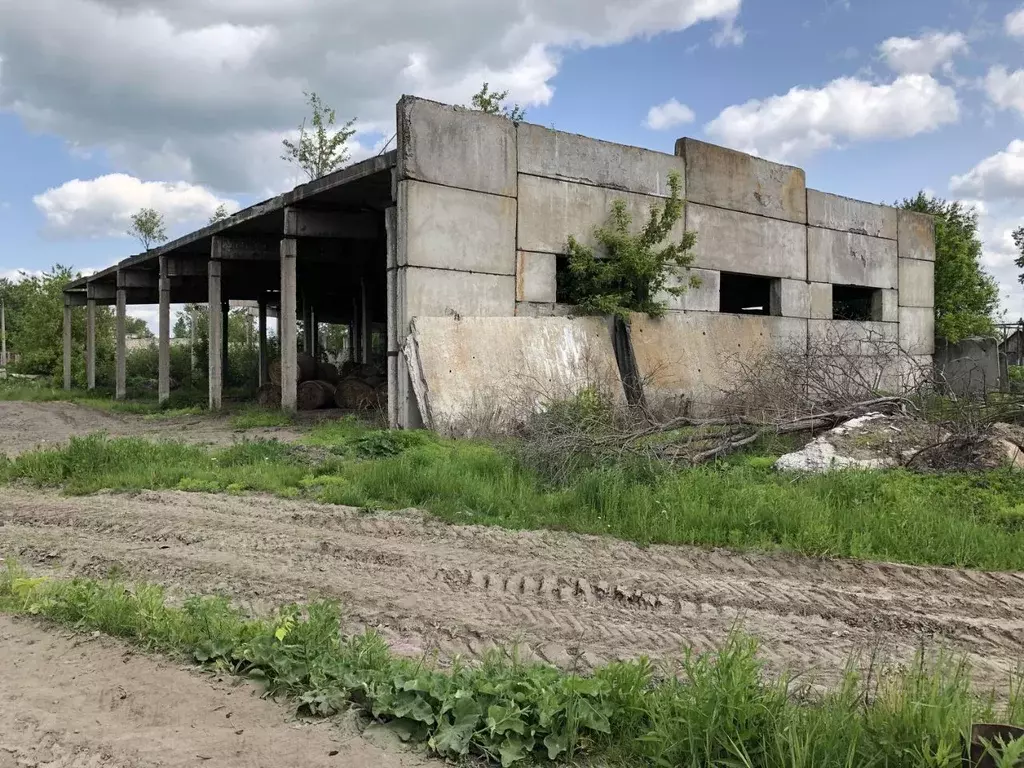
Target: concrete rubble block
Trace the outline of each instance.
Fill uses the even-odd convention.
[[[970,337],[953,344],[945,339],[937,339],[934,357],[936,381],[943,390],[961,397],[976,397],[999,389],[1001,379],[999,359],[998,340],[989,338]]]
[[[621,404],[625,398],[613,349],[608,319],[594,317],[574,318],[552,317],[466,318],[418,317],[413,321],[405,355],[413,367],[412,380],[420,410],[427,426],[446,433],[471,434],[507,427],[537,411],[546,402],[570,397],[587,387],[597,387]]]
[[[399,266],[415,266],[488,273],[514,275],[516,266],[515,242],[516,238],[516,200],[497,196],[414,181],[402,181],[399,186],[397,262]]]
[[[577,309],[574,305],[551,302],[517,302],[516,307],[516,317],[572,317],[577,316]]]
[[[675,154],[684,158],[686,169],[686,192],[689,201],[803,224],[807,224],[807,198],[805,172],[801,169],[775,163],[736,151],[688,138],[677,140]]]
[[[516,282],[516,300],[520,302],[541,302],[554,303],[556,299],[556,255],[548,253],[538,253],[519,251],[517,255]]]
[[[808,266],[809,280],[816,282],[893,289],[898,287],[898,265],[896,242],[889,240],[813,227],[807,229]]]
[[[405,96],[397,104],[397,180],[413,179],[481,192],[514,197],[517,193],[516,128],[512,121],[504,117]]]
[[[799,280],[807,280],[807,245],[806,228],[801,225],[755,215],[689,203],[685,209],[686,229],[696,233],[696,242],[692,252],[695,258],[694,264],[703,269]]]
[[[873,299],[872,312],[872,317],[882,322],[891,323],[895,323],[899,321],[899,308],[898,303],[899,291],[883,289],[875,292]]]
[[[899,257],[904,258],[910,258],[927,261],[935,261],[935,221],[932,215],[900,209],[898,213],[898,241]]]
[[[934,275],[934,262],[913,259],[899,258],[899,306],[918,307],[934,307],[935,280]]]
[[[515,276],[509,276],[412,267],[399,268],[399,299],[402,313],[406,326],[414,317],[437,316],[459,316],[463,317],[496,316],[512,317],[515,312]]]
[[[784,317],[809,318],[811,309],[810,284],[806,282],[786,279],[781,279],[772,282],[771,305],[771,314]]]
[[[541,126],[523,123],[518,125],[518,169],[520,173],[546,177],[656,196],[670,196],[669,175],[674,171],[679,173],[681,183],[685,183],[685,164],[682,158],[659,152],[597,140],[589,137],[552,130]],[[680,191],[680,196],[685,198],[685,184]]]
[[[813,282],[809,283],[810,305],[810,310],[809,317],[813,319],[824,319],[828,320],[832,319],[833,311],[832,284]]]
[[[583,244],[593,247],[597,245],[593,230],[608,223],[614,200],[621,199],[626,202],[628,211],[633,217],[633,229],[638,233],[647,220],[652,206],[664,206],[664,200],[653,196],[624,192],[581,184],[524,175],[520,178],[520,191],[518,203],[518,246],[520,250],[565,254],[570,234]],[[684,217],[680,217],[670,236],[677,241],[683,237]]]
[[[725,395],[740,384],[745,373],[770,349],[791,350],[800,355],[807,347],[807,320],[795,318],[707,313],[674,312],[657,319],[638,314],[631,317],[631,336],[640,376],[646,383],[645,390],[652,403],[686,400],[693,414],[705,413]]]
[[[808,224],[812,226],[870,236],[896,240],[898,231],[897,218],[897,209],[822,192],[808,188],[807,193],[807,204]]]
[[[935,353],[935,321],[934,310],[930,308],[900,307],[899,312],[899,337],[900,345],[904,353],[912,356],[931,355]]]
[[[882,356],[895,360],[899,355],[899,324],[895,323],[837,320],[810,320],[808,324],[809,348],[823,354],[831,354],[855,356]]]
[[[720,292],[721,286],[720,271],[692,268],[673,272],[666,281],[666,287],[688,286],[682,295],[676,296],[664,291],[655,296],[655,300],[664,303],[669,310],[680,311],[695,311],[716,312],[720,311]],[[689,284],[693,276],[699,279],[700,285],[695,287]]]

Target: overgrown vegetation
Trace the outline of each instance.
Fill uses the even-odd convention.
[[[326,104],[316,92],[303,92],[311,112],[309,129],[305,117],[299,127],[297,141],[287,139],[281,140],[285,150],[281,158],[302,170],[310,181],[318,179],[343,167],[351,159],[347,143],[355,133],[354,125],[357,118],[352,118],[336,129],[336,110]]]
[[[128,235],[138,240],[142,245],[145,251],[149,251],[153,246],[168,241],[163,215],[158,211],[152,208],[143,208],[131,215],[131,225],[127,231]]]
[[[864,472],[853,471],[794,477],[775,472],[765,443],[752,446],[759,454],[740,455],[710,465],[667,471],[653,463],[606,462],[580,467],[560,484],[550,483],[514,455],[488,442],[445,440],[426,432],[391,432],[374,430],[351,419],[313,428],[300,446],[252,440],[226,449],[95,436],[72,440],[68,446],[32,452],[0,463],[0,481],[63,489],[77,495],[101,490],[172,489],[215,492],[261,492],[374,509],[422,508],[448,521],[528,529],[547,528],[611,535],[643,544],[664,543],[791,551],[814,555],[1000,570],[1024,570],[1024,473],[1009,471],[923,475],[906,471]]]
[[[509,106],[506,102],[509,94],[509,90],[499,91],[490,91],[489,83],[484,82],[480,90],[471,97],[471,109],[489,114],[501,115],[515,122],[522,122],[526,116],[526,111],[517,103]]]
[[[682,216],[684,204],[680,196],[682,180],[677,172],[669,174],[670,197],[661,205],[652,206],[647,221],[639,233],[632,232],[633,218],[624,199],[615,199],[607,225],[595,229],[594,237],[599,247],[597,252],[571,235],[568,240],[568,266],[566,291],[567,299],[588,314],[614,315],[626,320],[631,312],[645,313],[653,317],[661,316],[667,308],[663,295],[679,296],[689,288],[699,286],[699,279],[694,276],[684,283],[679,277],[693,262],[691,251],[697,236],[691,232],[684,233],[678,242],[665,242]]]
[[[1024,680],[1017,674],[998,695],[1004,704],[973,694],[968,665],[951,657],[922,655],[907,669],[873,667],[867,676],[858,675],[851,664],[838,688],[812,696],[804,683],[786,677],[770,681],[756,655],[756,641],[736,634],[717,653],[701,655],[686,650],[678,661],[658,669],[645,659],[600,667],[587,677],[517,661],[515,655],[496,652],[475,666],[459,662],[445,670],[430,661],[396,658],[376,633],[346,634],[339,606],[329,602],[285,606],[272,618],[248,618],[221,597],[190,597],[179,608],[168,605],[160,587],[83,579],[64,581],[30,577],[13,564],[0,577],[0,610],[43,617],[80,630],[97,630],[261,682],[271,696],[287,697],[305,714],[325,717],[353,705],[405,741],[422,742],[435,754],[449,758],[481,757],[504,766],[598,756],[613,764],[655,766],[729,765],[798,768],[828,766],[960,766],[961,742],[973,721],[1024,722]]]

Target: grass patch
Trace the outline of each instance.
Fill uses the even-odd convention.
[[[391,432],[372,429],[352,418],[314,427],[297,447],[270,441],[249,441],[225,450],[133,438],[109,439],[96,436],[74,439],[66,446],[30,452],[0,463],[0,482],[21,482],[86,494],[100,490],[175,489],[220,492],[259,491],[374,509],[420,507],[450,522],[490,524],[523,529],[547,528],[610,535],[644,544],[665,543],[798,552],[806,554],[995,570],[1024,570],[1024,473],[1007,470],[967,474],[923,475],[902,471],[848,471],[808,476],[781,475],[771,468],[771,458],[760,455],[737,456],[715,465],[652,473],[645,467],[613,466],[583,471],[561,487],[549,486],[498,447],[485,442],[445,440],[427,432]]]
[[[338,605],[326,602],[286,606],[270,619],[249,619],[221,597],[192,597],[179,608],[167,605],[160,587],[83,579],[65,581],[31,578],[12,565],[0,578],[0,611],[40,616],[80,630],[97,630],[260,681],[271,695],[289,697],[303,713],[326,716],[353,705],[407,741],[424,742],[431,751],[446,758],[481,757],[504,766],[592,758],[629,766],[742,766],[804,768],[827,766],[959,767],[962,738],[974,721],[1024,722],[1024,682],[1019,674],[1002,694],[1003,706],[972,693],[969,667],[956,659],[922,657],[907,669],[875,669],[865,680],[850,668],[839,687],[812,698],[785,679],[770,682],[756,656],[756,641],[736,634],[717,653],[700,656],[687,651],[676,664],[658,671],[646,660],[609,664],[585,678],[495,653],[479,664],[441,669],[429,662],[395,658],[376,633],[346,634]]]
[[[251,406],[246,406],[237,411],[231,418],[231,427],[240,430],[259,428],[281,427],[293,425],[294,421],[292,416],[278,409],[274,409]]]
[[[0,380],[0,401],[49,402],[67,402],[104,411],[149,416],[158,419],[197,414],[204,412],[207,395],[205,391],[191,390],[178,390],[171,393],[168,401],[162,404],[158,402],[156,393],[139,391],[129,391],[129,397],[124,400],[115,400],[113,390],[98,389],[94,390],[74,389],[68,390],[45,383],[9,380]]]

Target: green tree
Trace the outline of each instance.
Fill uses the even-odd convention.
[[[355,133],[354,125],[356,118],[351,119],[337,130],[333,129],[336,123],[336,113],[334,109],[324,104],[322,100],[316,93],[303,92],[313,113],[310,119],[311,129],[307,129],[306,119],[300,124],[298,141],[294,142],[288,139],[283,140],[285,151],[281,158],[298,166],[312,180],[323,177],[343,166],[349,160],[349,152],[346,144]]]
[[[164,242],[168,239],[162,214],[151,208],[143,208],[131,216],[131,226],[126,233],[139,240],[147,252],[153,245]]]
[[[490,91],[489,83],[485,82],[477,93],[473,95],[470,108],[489,114],[502,115],[515,122],[522,122],[526,116],[526,111],[518,104],[514,104],[510,107],[504,103],[510,91]]]
[[[999,295],[997,282],[981,267],[982,243],[978,235],[978,218],[976,210],[957,201],[949,201],[920,192],[916,197],[904,200],[898,205],[904,209],[934,215],[936,224],[935,299],[936,334],[953,342],[971,336],[986,336],[995,333],[993,316],[998,307]]]
[[[637,235],[632,233],[632,217],[622,199],[614,201],[609,223],[595,230],[595,236],[603,252],[599,255],[570,235],[567,281],[567,298],[586,313],[614,315],[627,320],[630,312],[641,312],[656,317],[664,314],[667,305],[658,299],[658,293],[680,296],[688,287],[700,285],[697,277],[691,277],[688,284],[668,285],[670,278],[681,270],[687,270],[694,260],[690,251],[697,239],[693,232],[685,232],[679,242],[665,242],[682,215],[684,204],[680,197],[681,177],[675,171],[669,176],[670,196],[663,206],[652,206],[647,223]]]
[[[153,338],[154,334],[149,328],[144,319],[128,316],[126,318],[126,335],[139,338]]]
[[[225,204],[219,204],[210,217],[208,223],[213,224],[229,217],[230,215]]]

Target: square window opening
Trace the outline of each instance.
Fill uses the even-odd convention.
[[[767,315],[772,314],[772,289],[776,279],[758,276],[721,272],[720,277],[720,313]]]
[[[882,290],[860,286],[838,285],[832,285],[833,304],[833,320],[866,321],[882,321]]]

